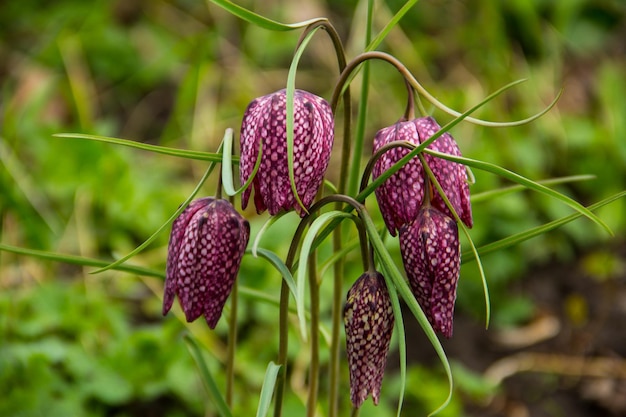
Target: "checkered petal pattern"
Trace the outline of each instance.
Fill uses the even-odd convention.
[[[390,233],[395,236],[398,230],[404,225],[413,221],[422,205],[424,194],[424,170],[418,158],[414,158],[376,189],[376,196],[385,222]],[[466,170],[464,165],[431,156],[425,154],[425,159],[463,223],[469,227],[473,224]],[[375,135],[373,150],[376,151],[385,145],[395,141],[407,141],[417,145],[426,141],[441,128],[431,116],[407,121],[399,121],[394,125],[381,130]],[[373,179],[377,178],[409,152],[406,148],[397,147],[386,152],[376,163],[373,170]],[[462,156],[458,147],[450,133],[445,133],[429,145],[429,149],[456,156]],[[454,217],[441,197],[436,191],[432,197],[431,204],[450,217]]]
[[[287,152],[286,113],[286,93],[284,89],[272,94],[255,99],[249,105],[243,118],[240,139],[240,182],[245,183],[251,175],[258,157],[259,145],[262,141],[262,153],[260,166],[252,182],[252,186],[245,190],[242,196],[242,208],[246,208],[253,186],[255,207],[258,213],[268,210],[271,215],[294,209],[302,216],[306,214],[293,195],[289,179]],[[295,90],[294,101],[294,176],[297,193],[306,209],[311,205],[323,180],[329,161],[334,139],[334,119],[329,105],[324,99],[305,91]]]
[[[369,272],[362,275],[354,284],[349,291],[344,309],[344,319],[350,379],[350,394],[352,403],[357,408],[361,406],[370,393],[376,406],[379,401],[381,385],[394,324],[394,318],[390,299],[383,276],[376,272]]]
[[[226,199],[201,198],[193,201],[179,216],[173,223],[168,248],[165,289],[163,304],[164,316],[171,308],[176,295],[188,322],[192,322],[203,314],[210,328],[215,328],[234,283],[249,239],[250,229],[249,224]]]
[[[454,306],[456,297],[456,290],[460,272],[460,245],[457,223],[452,219],[435,208],[423,208],[419,212],[416,220],[402,227],[399,232],[400,248],[405,269],[412,291],[434,330],[439,332],[449,339],[452,335]]]

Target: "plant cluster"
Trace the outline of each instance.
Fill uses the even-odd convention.
[[[340,382],[343,323],[350,383],[350,400],[354,416],[369,396],[378,404],[392,335],[397,335],[403,384],[406,371],[406,352],[401,300],[406,304],[442,361],[450,386],[449,395],[437,412],[447,405],[452,394],[452,371],[437,335],[453,337],[453,316],[461,262],[477,261],[484,288],[487,324],[490,316],[487,286],[479,255],[507,247],[546,232],[584,215],[605,229],[609,229],[591,210],[621,197],[622,193],[588,208],[546,186],[488,162],[464,157],[449,130],[462,121],[500,128],[528,123],[548,112],[558,98],[539,113],[524,120],[499,123],[472,118],[471,113],[518,82],[505,86],[463,113],[450,109],[430,95],[398,59],[375,48],[414,2],[408,2],[377,38],[369,38],[365,51],[348,61],[339,35],[328,19],[321,18],[289,25],[272,21],[224,0],[213,2],[248,22],[273,30],[302,30],[284,88],[252,100],[244,112],[239,133],[239,157],[233,157],[234,130],[227,128],[220,148],[215,154],[185,151],[84,134],[59,135],[107,142],[212,162],[193,193],[155,234],[130,254],[98,270],[117,269],[146,272],[123,264],[153,241],[172,222],[168,248],[162,313],[169,313],[176,297],[189,323],[203,316],[211,330],[217,326],[229,296],[232,300],[229,323],[228,387],[232,388],[237,326],[237,274],[247,253],[267,259],[282,276],[278,316],[279,344],[276,361],[269,364],[260,398],[259,415],[266,415],[273,399],[275,416],[281,416],[287,383],[290,315],[295,315],[300,336],[309,346],[307,416],[316,415],[321,377],[320,354],[320,292],[321,280],[316,250],[331,234],[334,256],[328,383],[328,416],[337,416],[342,402]],[[477,248],[468,233],[473,224],[470,196],[471,169],[484,170],[565,203],[576,211],[573,215]],[[405,111],[371,138],[373,152],[362,170],[361,162],[365,113],[360,111],[356,129],[353,133],[351,84],[361,70],[363,87],[367,85],[369,61],[381,61],[399,73],[398,82],[406,85],[407,99]],[[298,64],[314,34],[328,33],[336,51],[339,73],[329,100],[295,87]],[[278,218],[293,211],[301,218],[285,260],[261,246],[264,233]],[[222,396],[207,369],[196,341],[188,339],[220,415],[231,416],[232,395]],[[364,271],[360,277],[345,277],[343,261],[352,231],[343,222],[350,219],[355,229]],[[251,198],[258,214],[269,212],[269,219],[249,249],[250,225],[234,206],[238,194],[244,211]],[[221,168],[215,197],[195,198],[218,162]],[[324,179],[333,151],[339,152],[340,170],[337,185]],[[395,263],[384,241],[398,236],[404,274]],[[442,127],[426,108],[425,101],[455,118]],[[373,193],[386,229],[376,223],[365,203]],[[335,146],[336,115],[339,104],[343,104],[341,146]],[[234,165],[238,165],[240,188],[236,189],[233,177]],[[462,254],[460,236],[466,236],[468,250]],[[398,414],[402,408],[403,386],[398,394]],[[366,106],[367,93],[361,94],[361,106]],[[46,256],[36,251],[21,251],[34,256]]]

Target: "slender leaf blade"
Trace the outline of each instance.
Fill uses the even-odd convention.
[[[267,367],[262,387],[256,417],[264,417],[267,415],[271,402],[272,396],[274,392],[275,387],[278,374],[282,366],[278,365],[277,366],[274,362],[270,362]]]

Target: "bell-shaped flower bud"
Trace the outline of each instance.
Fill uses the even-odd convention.
[[[173,223],[168,248],[165,289],[163,304],[163,316],[169,311],[177,294],[187,321],[192,322],[203,314],[210,328],[215,328],[225,303],[231,291],[249,239],[250,229],[248,221],[241,216],[226,199],[203,198],[192,201]]]
[[[404,225],[413,221],[422,205],[425,189],[424,169],[419,159],[415,157],[376,189],[376,195],[385,224],[393,236]],[[467,173],[464,165],[425,154],[425,159],[459,217],[469,227],[473,226]],[[374,152],[393,141],[405,141],[418,145],[424,142],[441,128],[431,116],[407,121],[399,121],[394,125],[380,130],[375,137],[373,147]],[[410,151],[402,147],[396,147],[386,152],[376,163],[373,170],[373,178],[375,179],[406,155]],[[449,133],[444,133],[428,146],[429,149],[456,156],[462,156],[455,141]],[[439,194],[434,191],[431,205],[449,216],[454,217]]]
[[[458,226],[455,221],[435,208],[427,207],[420,210],[416,220],[402,227],[399,232],[400,249],[405,269],[412,291],[434,330],[442,333],[445,337],[451,338],[453,329],[453,316],[457,285],[460,272],[460,243],[458,233]]]
[[[377,272],[367,272],[360,277],[349,290],[346,304],[344,308],[344,319],[350,380],[350,395],[352,404],[356,407],[360,407],[367,397],[371,394],[375,405],[379,402],[381,386],[394,323],[394,317],[388,291],[383,276]]]
[[[286,92],[285,89],[253,100],[248,106],[243,119],[240,138],[240,183],[245,183],[252,174],[258,156],[260,143],[262,143],[262,153],[260,166],[252,182],[255,191],[254,200],[257,212],[261,213],[267,209],[272,216],[281,211],[294,209],[303,217],[306,213],[294,197],[289,178],[286,124]],[[304,206],[308,209],[312,203],[323,180],[329,161],[334,139],[334,121],[330,106],[325,100],[311,93],[295,89],[294,98],[294,124],[293,163],[295,187]],[[242,195],[242,207],[246,208],[252,188],[247,188]]]

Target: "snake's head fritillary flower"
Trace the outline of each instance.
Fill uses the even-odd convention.
[[[423,202],[425,188],[424,169],[416,156],[375,190],[376,195],[385,224],[393,236],[404,225],[413,221],[417,216]],[[459,217],[469,227],[473,226],[467,173],[464,165],[425,154],[425,159]],[[381,129],[375,136],[373,148],[374,152],[393,141],[405,141],[418,145],[428,139],[441,128],[431,116],[406,121],[399,121],[395,125]],[[373,170],[374,180],[410,152],[407,148],[397,147],[386,152],[376,163]],[[461,156],[460,150],[451,135],[446,132],[429,145],[429,149],[456,156]],[[450,217],[454,217],[440,195],[434,191],[431,204]]]
[[[457,285],[460,272],[460,243],[458,233],[458,226],[455,221],[435,208],[427,207],[420,210],[416,220],[402,227],[399,232],[401,254],[406,272],[412,291],[434,330],[439,332],[449,339],[452,335],[453,325],[453,316]]]
[[[252,182],[255,206],[258,213],[268,210],[271,215],[294,209],[303,217],[306,213],[294,197],[289,179],[286,125],[286,90],[282,90],[256,99],[248,105],[242,123],[240,139],[240,183],[245,183],[252,174],[258,156],[260,143],[262,143],[262,153],[260,166]],[[329,162],[334,139],[334,121],[330,106],[325,100],[311,93],[295,89],[294,98],[294,124],[293,163],[295,187],[304,207],[309,208],[313,201],[321,184]],[[242,195],[242,207],[246,208],[252,188],[247,188]]]
[[[234,208],[227,200],[206,197],[192,201],[173,223],[168,248],[165,289],[163,304],[163,315],[168,313],[176,295],[189,323],[203,314],[210,328],[215,328],[225,303],[231,291],[249,239],[250,229],[249,224]]]
[[[390,299],[383,276],[377,272],[367,272],[360,277],[349,290],[346,304],[344,308],[344,320],[346,335],[347,356],[349,365],[351,403],[358,408],[371,393],[375,405],[379,402],[381,385],[394,324],[394,318]]]

